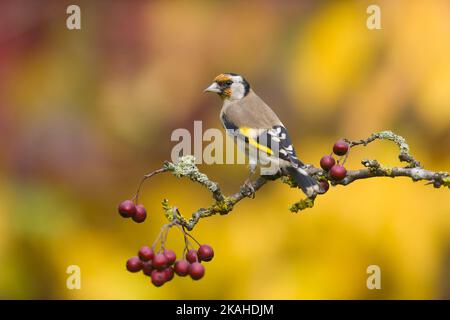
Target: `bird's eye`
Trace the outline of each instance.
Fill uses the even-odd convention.
[[[225,80],[225,85],[229,86],[232,85],[233,82],[231,80],[227,80],[226,82]]]

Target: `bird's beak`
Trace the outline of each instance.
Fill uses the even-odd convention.
[[[215,82],[213,82],[210,86],[206,88],[203,92],[209,92],[220,93],[221,91],[217,83]]]

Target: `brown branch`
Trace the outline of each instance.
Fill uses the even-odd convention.
[[[292,187],[298,187],[292,179],[281,172],[273,176],[261,176],[251,183],[251,186],[244,184],[239,191],[229,196],[224,195],[216,182],[212,181],[203,173],[199,171],[194,162],[195,158],[189,155],[180,158],[177,163],[165,162],[163,168],[157,170],[144,176],[142,179],[134,199],[137,202],[142,183],[149,178],[160,173],[169,172],[178,177],[187,177],[191,180],[202,185],[212,193],[214,203],[206,208],[201,208],[194,212],[189,219],[184,218],[176,207],[171,207],[165,198],[162,203],[165,214],[169,221],[176,220],[178,224],[189,230],[193,229],[200,219],[218,214],[224,215],[232,211],[235,205],[246,197],[250,197],[269,181],[279,179]],[[437,188],[444,186],[450,188],[450,175],[446,172],[436,172],[422,168],[420,164],[410,153],[409,147],[404,138],[389,131],[384,131],[373,134],[365,140],[352,141],[345,139],[349,144],[350,148],[361,145],[365,146],[376,140],[389,140],[395,142],[399,148],[399,160],[407,163],[406,167],[391,167],[383,166],[376,160],[361,160],[365,168],[347,171],[346,177],[339,181],[333,180],[327,171],[311,166],[307,168],[308,173],[319,180],[329,180],[332,185],[347,185],[357,180],[378,177],[409,177],[414,181],[423,180]],[[294,212],[313,207],[316,195],[310,198],[303,199],[292,205],[289,209]]]

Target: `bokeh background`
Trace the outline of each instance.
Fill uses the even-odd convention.
[[[382,30],[367,30],[367,1],[26,1],[1,0],[0,11],[0,297],[31,299],[242,299],[371,299],[450,298],[450,213],[449,192],[404,179],[373,179],[331,189],[313,208],[297,215],[289,212],[287,207],[303,195],[278,181],[265,186],[253,200],[243,200],[231,214],[202,220],[192,235],[216,248],[216,259],[208,264],[204,280],[176,279],[161,288],[155,288],[144,275],[125,272],[125,262],[142,244],[151,244],[165,220],[159,201],[166,197],[185,214],[210,203],[210,195],[199,186],[167,176],[157,176],[145,186],[142,200],[151,216],[143,225],[122,219],[115,210],[120,201],[131,197],[141,176],[168,161],[174,142],[169,141],[172,130],[179,128],[192,129],[194,120],[202,120],[204,128],[221,128],[218,116],[220,101],[216,96],[201,93],[216,75],[225,71],[244,74],[258,94],[275,109],[290,131],[301,159],[316,166],[338,138],[361,139],[376,131],[390,129],[406,137],[415,156],[430,170],[450,170],[450,3],[446,1],[374,1],[381,6]],[[201,165],[201,169],[231,194],[247,176],[246,165]],[[398,165],[396,146],[385,141],[352,151],[348,168],[359,168],[361,158],[375,158],[387,165]],[[66,29],[66,6],[75,3],[81,7],[82,30]],[[373,264],[381,266],[382,290],[366,289],[366,267]],[[73,264],[81,266],[81,290],[66,289],[66,267]],[[181,252],[182,236],[174,230],[169,237],[169,246]]]

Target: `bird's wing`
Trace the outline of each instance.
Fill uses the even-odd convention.
[[[221,113],[221,120],[226,130],[233,135],[238,137],[257,149],[271,156],[276,157],[289,162],[295,167],[301,167],[304,165],[298,159],[287,131],[277,116],[270,107],[265,104],[263,100],[256,95],[252,90],[245,98],[223,106]]]
[[[263,140],[265,139],[271,143],[271,148],[274,153],[278,153],[279,158],[290,162],[296,167],[300,166],[300,167],[305,165],[297,158],[295,150],[289,135],[286,129],[283,125],[277,125],[272,128],[262,133],[265,137],[260,136],[258,140]]]
[[[269,129],[258,129],[247,127],[239,127],[233,122],[229,118],[226,114],[222,113],[221,120],[228,134],[232,135],[254,147],[259,150],[269,155],[274,154],[270,146],[272,141],[271,136],[267,134]],[[264,139],[259,139],[259,136],[267,138]]]

